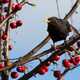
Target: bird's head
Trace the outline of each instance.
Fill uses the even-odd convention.
[[[49,23],[50,22],[56,22],[57,17],[46,17],[45,20],[45,22]]]
[[[57,19],[59,18],[56,17],[49,17],[48,20],[48,24],[49,22],[52,23],[57,23]]]
[[[54,21],[58,18],[56,17],[50,17],[49,16],[48,21]]]

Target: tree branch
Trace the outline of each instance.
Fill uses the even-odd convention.
[[[24,63],[27,62],[27,60],[29,60],[31,56],[32,57],[33,53],[36,53],[41,47],[39,47],[39,46],[41,46],[42,44],[45,45],[49,41],[50,37],[48,36],[46,37],[47,41],[46,40],[43,41],[43,43],[41,43],[39,46],[35,47],[33,50],[30,51],[30,52],[25,55],[22,58],[20,58],[21,59],[13,63],[13,65],[10,66],[8,66],[5,69],[10,69],[10,68],[13,68],[16,67],[19,64],[21,63],[22,64],[23,61]],[[69,12],[68,15],[66,15],[66,17],[64,18],[65,19],[69,18],[71,15]],[[74,8],[73,8],[74,6],[72,8],[70,12],[74,12],[75,11]],[[7,19],[10,18],[12,15],[15,15],[13,13]],[[0,70],[1,71],[4,70],[4,69]],[[67,16],[69,16],[68,18]],[[47,42],[45,43],[45,41]],[[44,42],[45,44],[43,44]],[[36,49],[36,48],[38,48]],[[36,50],[34,51],[34,50]],[[47,38],[48,38],[48,39]],[[43,47],[43,46],[42,47]],[[38,47],[39,47],[39,48]]]
[[[73,67],[69,69],[67,69],[62,73],[62,77],[59,79],[57,80],[62,80],[63,76],[67,74],[69,71],[73,70],[78,67],[80,66],[80,64],[78,65]]]
[[[0,69],[0,71],[6,70],[6,69],[11,69],[19,65],[19,64],[21,65],[21,64],[25,64],[27,61],[30,60],[30,58],[33,56],[34,53],[35,53],[41,48],[50,40],[50,37],[48,36],[46,37],[46,40],[43,41],[43,43],[42,43],[40,45],[31,50],[30,52],[25,55],[22,58],[20,58],[21,59],[13,63],[11,66],[8,66],[2,69]],[[67,42],[67,46],[71,45],[75,42],[80,38],[79,35],[76,35],[75,37],[72,37],[72,39],[71,40]],[[37,73],[37,69],[40,67],[41,64],[36,67],[36,68],[34,68],[32,71],[25,75],[31,74],[27,78],[28,79],[33,76],[33,75]],[[0,24],[0,29],[4,24],[11,17],[15,14],[15,12],[11,12],[10,15]],[[71,11],[66,15],[64,19],[66,20],[67,19],[72,15],[76,8],[78,8],[73,6],[73,8],[71,9]],[[55,54],[52,54],[51,56],[43,62],[42,63],[45,63],[46,61],[50,60],[51,58]],[[21,77],[19,80],[21,80],[26,76]],[[64,44],[62,44],[63,48],[65,47]],[[77,2],[76,2],[76,6],[79,0],[77,0]],[[62,55],[63,53],[62,51],[60,55]],[[47,41],[45,42],[45,41]],[[35,73],[33,74],[33,73]],[[56,52],[55,52],[56,53]]]
[[[8,17],[4,19],[6,20],[3,20],[0,24],[0,28],[2,28],[6,21],[9,19],[19,11],[15,11],[17,12],[12,12],[7,16]],[[26,4],[33,6],[34,4],[27,2],[22,2],[21,4],[24,6]]]
[[[20,78],[19,80],[25,79],[23,78],[28,79],[38,73],[37,70],[41,65],[42,64],[39,65],[27,74]],[[78,6],[78,4],[79,0],[76,1],[76,2],[70,11],[64,18],[64,20],[67,20],[75,11]],[[70,41],[67,42],[67,46],[69,46],[76,42],[80,37],[78,34],[76,37],[72,37]],[[50,59],[52,59],[50,58],[54,55],[52,55],[47,59],[42,63],[44,63],[46,62]],[[63,53],[62,51],[60,55],[64,54]],[[64,45],[63,47],[65,47]],[[27,78],[25,78],[25,77],[26,77]]]
[[[80,3],[80,0],[76,0],[76,1],[72,8],[69,12],[64,18],[64,20],[70,19],[68,18],[71,17],[73,13],[74,13],[78,6],[79,3],[80,5],[79,1]]]
[[[23,80],[23,79],[27,80],[33,76],[38,73],[38,70],[40,66],[46,62],[50,61],[52,57],[56,54],[60,55],[64,54],[63,48],[64,50],[65,48],[70,46],[75,43],[79,38],[80,40],[80,36],[78,35],[74,36],[76,37],[72,37],[69,41],[68,39],[66,46],[64,43],[60,45],[62,46],[61,51],[56,51],[48,58],[36,67],[31,71],[23,76],[24,77],[20,77],[19,80]]]
[[[6,68],[0,69],[0,71],[2,71],[7,69],[11,69],[17,66],[25,63],[29,60],[30,60],[31,57],[39,50],[50,40],[50,37],[48,35],[43,41],[34,48],[32,50],[22,57],[17,61],[12,64],[12,65],[4,67]]]

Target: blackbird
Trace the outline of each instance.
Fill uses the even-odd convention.
[[[58,17],[51,17],[49,18],[48,19],[48,26],[47,30],[49,34],[49,35],[51,38],[53,42],[54,43],[58,41],[64,40],[64,42],[69,34],[70,31],[71,33],[72,29],[78,34],[79,34],[77,30],[66,20],[57,18]]]

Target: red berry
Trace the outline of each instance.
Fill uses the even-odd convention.
[[[55,76],[53,77],[60,78],[62,76],[61,71],[57,70],[55,70],[53,75]]]
[[[57,61],[61,58],[60,57],[59,55],[55,55],[50,59],[53,61]]]
[[[12,29],[18,28],[17,27],[16,22],[14,22],[10,23],[11,30]]]
[[[42,66],[45,70],[45,72],[48,72],[48,67],[44,65]]]
[[[17,20],[16,23],[17,26],[21,26],[22,25],[22,21],[21,20]]]
[[[0,69],[4,68],[4,64],[0,64]]]
[[[1,0],[0,2],[4,3],[4,4],[9,2],[9,0]]]
[[[73,47],[69,47],[70,52],[71,51],[74,51],[74,48]]]
[[[16,11],[15,6],[17,4],[13,3],[12,6],[12,11]]]
[[[18,4],[13,4],[12,6],[12,10],[15,11],[21,10],[22,8],[22,4],[20,3],[16,3]]]
[[[44,65],[43,65],[39,68],[38,73],[42,75],[46,73],[47,71],[48,73],[48,67]]]
[[[25,66],[18,66],[17,69],[18,72],[25,72],[26,68]]]
[[[6,17],[2,15],[1,17],[0,15],[0,21],[3,21],[5,18]]]
[[[11,76],[12,78],[16,78],[20,75],[16,72],[11,72]]]
[[[66,68],[70,68],[71,66],[71,65],[70,61],[65,59],[64,61],[63,59],[63,66]]]
[[[7,34],[5,33],[3,33],[2,38],[4,40],[8,39],[7,38]]]
[[[17,3],[15,6],[15,7],[17,10],[21,10],[22,8],[22,4],[21,3]]]
[[[40,68],[39,70],[39,74],[43,75],[44,73],[45,75],[45,69]]]
[[[72,63],[73,65],[77,65],[77,62],[76,62],[74,57],[71,57],[70,61],[69,59],[70,63]]]
[[[80,56],[79,55],[75,57],[75,60],[78,65],[80,62]]]
[[[12,45],[9,45],[8,48],[10,50],[12,50]]]

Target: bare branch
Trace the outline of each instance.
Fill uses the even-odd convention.
[[[8,18],[4,18],[6,19],[1,22],[3,23],[0,23],[0,28],[2,28],[6,21],[18,12],[17,10],[16,12],[12,12],[6,17]],[[26,4],[33,6],[34,4],[27,2],[22,2],[21,4],[24,6]]]
[[[75,69],[80,66],[80,64],[78,65],[73,67],[69,69],[67,69],[62,73],[62,77],[59,79],[57,80],[62,80],[63,76],[64,76],[70,71]]]
[[[0,69],[0,71],[2,71],[7,69],[11,69],[19,65],[24,64],[29,60],[30,60],[30,58],[33,56],[33,54],[34,54],[41,48],[50,40],[50,37],[48,36],[43,40],[43,42],[39,44],[38,46],[31,50],[31,51],[22,57],[22,58],[20,58],[21,59],[13,63],[13,64],[2,69]],[[67,45],[71,45],[75,42],[80,38],[78,34],[77,36],[74,37],[74,39],[72,38],[73,39],[67,42]],[[66,16],[64,19],[68,19],[73,13],[75,9],[74,5],[73,8],[71,10]],[[12,13],[0,24],[0,27],[2,27],[4,23],[11,17],[12,17],[15,13]],[[34,71],[39,67],[40,65],[36,67],[35,69],[31,71],[30,73],[27,74],[31,74],[31,76],[27,78],[29,78],[33,76],[33,73],[35,73],[36,74],[37,72]],[[47,60],[44,61],[43,63],[49,60],[53,55],[50,56]],[[76,5],[78,3],[78,0],[77,0]],[[22,78],[24,78],[24,76],[22,78],[19,79],[22,80]],[[62,52],[61,52],[61,55],[62,55]],[[63,44],[63,45],[65,45]],[[64,46],[63,46],[64,47]]]
[[[69,12],[64,18],[64,20],[70,19],[68,18],[71,17],[73,13],[74,13],[77,8],[80,1],[80,0],[76,0],[76,1],[72,8]]]
[[[29,60],[30,60],[31,57],[39,50],[50,40],[50,37],[48,35],[43,41],[34,48],[32,50],[22,57],[17,61],[13,63],[13,64],[2,69],[0,69],[0,71],[8,69],[11,69],[19,65],[24,64]]]
[[[79,39],[80,39],[80,36],[79,35],[75,35],[77,36],[73,37],[69,40],[68,40],[66,45],[65,46],[63,42],[62,46],[61,44],[62,48],[61,50],[62,51],[56,51],[48,58],[36,67],[31,71],[23,76],[24,77],[19,78],[19,80],[23,80],[25,78],[27,80],[33,76],[38,73],[38,69],[41,65],[42,64],[43,64],[51,59],[53,55],[54,56],[56,54],[60,55],[64,54],[64,51],[62,49],[65,49],[66,47],[67,45],[67,47],[72,45],[73,44]]]
[[[44,56],[52,52],[53,52],[54,48],[53,50],[53,47],[40,53],[36,55],[29,58],[29,61],[28,59],[26,63],[30,62],[34,60],[39,59],[39,58]]]

